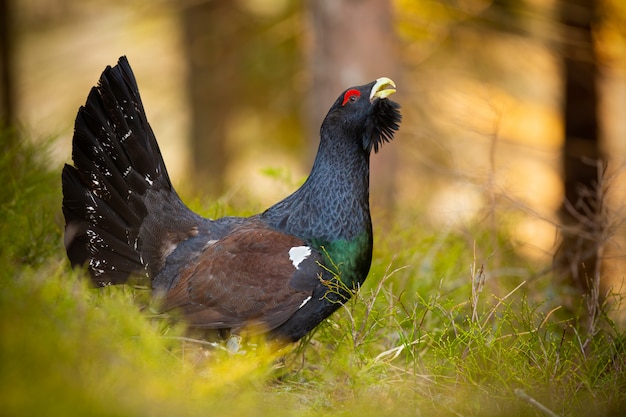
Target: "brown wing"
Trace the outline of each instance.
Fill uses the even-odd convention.
[[[163,306],[164,310],[180,309],[186,315],[186,320],[191,326],[212,329],[228,328],[237,331],[243,328],[253,333],[271,330],[283,323],[310,299],[313,290],[319,282],[318,274],[322,272],[318,262],[320,255],[312,249],[307,250],[304,241],[271,229],[259,222],[252,222],[238,228],[224,238],[210,243],[201,255],[181,271],[178,279],[166,294]],[[301,248],[294,251],[290,257],[291,248]]]

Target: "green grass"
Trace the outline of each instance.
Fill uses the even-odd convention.
[[[410,213],[399,213],[397,229],[378,235],[373,269],[361,292],[301,343],[277,351],[259,341],[247,341],[241,354],[229,354],[223,347],[188,338],[182,325],[174,325],[153,312],[147,290],[122,286],[98,290],[88,287],[83,272],[70,270],[63,253],[60,178],[60,167],[51,167],[45,158],[46,150],[21,142],[5,151],[0,162],[0,347],[0,405],[3,415],[130,416],[270,415],[275,416],[543,416],[596,416],[621,415],[626,408],[626,335],[606,316],[607,304],[593,329],[582,325],[559,305],[558,288],[553,288],[549,276],[539,276],[507,246],[507,235],[477,230],[463,233],[419,230]],[[221,206],[204,208],[208,211],[228,211]]]

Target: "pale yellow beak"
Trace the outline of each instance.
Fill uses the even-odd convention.
[[[376,82],[372,88],[370,95],[370,101],[372,101],[376,98],[382,99],[388,97],[396,92],[396,84],[390,79],[386,77],[381,77],[376,80]]]

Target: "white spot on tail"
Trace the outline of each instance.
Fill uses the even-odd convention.
[[[127,133],[122,136],[121,141],[122,142],[123,142],[129,138],[132,134],[132,130],[129,130]]]
[[[289,258],[292,262],[295,268],[298,269],[300,264],[311,255],[311,248],[307,246],[299,246],[297,247],[292,247],[289,251]]]

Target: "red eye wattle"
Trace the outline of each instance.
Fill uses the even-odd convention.
[[[344,105],[349,101],[355,101],[361,95],[360,91],[359,91],[355,89],[351,89],[346,92],[343,99],[342,106],[346,106]]]

